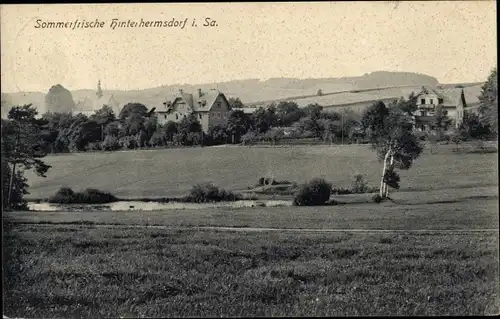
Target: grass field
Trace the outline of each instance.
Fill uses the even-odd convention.
[[[390,315],[491,315],[500,313],[497,154],[453,153],[450,146],[441,146],[437,154],[425,152],[410,171],[402,173],[402,190],[390,194],[393,200],[379,204],[370,203],[371,194],[334,196],[341,204],[334,206],[302,207],[207,208],[198,210],[59,212],[4,212],[4,314],[10,317],[83,317],[87,318],[116,317],[323,316]],[[354,173],[364,173],[372,187],[378,183],[380,166],[371,150],[363,146],[303,147],[233,147],[60,155],[46,158],[53,167],[46,180],[30,178],[32,197],[47,197],[63,185],[78,189],[91,187],[109,191],[120,197],[183,196],[194,183],[210,181],[228,189],[244,189],[256,183],[261,175],[299,182],[316,177],[325,177],[337,187],[349,187]],[[235,227],[230,231],[219,227]]]
[[[126,317],[315,316],[374,315],[466,315],[497,314],[499,310],[498,233],[403,233],[386,234],[352,233],[321,234],[276,232],[244,233],[190,230],[120,229],[99,229],[79,225],[54,225],[50,228],[40,225],[18,225],[4,233],[5,274],[4,281],[4,314],[10,317],[46,318],[53,317],[83,317],[87,318]]]
[[[79,191],[90,186],[111,193],[121,198],[156,197],[175,197],[185,195],[195,183],[212,182],[218,186],[230,190],[245,189],[256,184],[259,177],[267,176],[282,180],[288,180],[300,183],[315,177],[323,177],[332,182],[334,187],[350,187],[354,175],[358,173],[365,174],[370,186],[378,186],[381,167],[374,152],[367,145],[330,146],[258,147],[216,147],[100,153],[86,153],[48,156],[45,161],[52,166],[44,179],[27,171],[31,194],[27,198],[46,198],[52,195],[62,186],[67,186]],[[419,190],[498,185],[497,154],[453,153],[454,145],[441,145],[438,154],[431,154],[427,149],[410,170],[401,172],[401,190]]]

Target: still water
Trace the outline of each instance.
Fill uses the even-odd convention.
[[[148,211],[174,209],[198,209],[224,207],[238,208],[251,207],[269,207],[292,206],[292,201],[278,200],[239,200],[241,201],[227,202],[203,203],[189,203],[173,202],[163,203],[157,202],[127,201],[121,201],[105,204],[63,204],[41,203],[36,203],[32,202],[28,203],[29,209],[35,211],[96,211],[100,210],[121,211],[127,211],[131,210],[140,211]]]

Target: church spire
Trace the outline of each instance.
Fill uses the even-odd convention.
[[[98,79],[97,90],[96,94],[98,98],[100,98],[104,95],[103,94],[101,86],[101,81],[99,80]]]

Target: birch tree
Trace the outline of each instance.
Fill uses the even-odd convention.
[[[413,133],[411,119],[410,115],[406,113],[398,107],[393,107],[389,108],[382,102],[380,101],[375,103],[364,112],[361,123],[365,133],[370,139],[372,144],[372,148],[376,151],[379,159],[382,163],[382,170],[380,184],[380,196],[383,198],[388,198],[389,192],[389,187],[398,189],[400,178],[395,169],[407,170],[411,167],[414,160],[419,157],[423,149],[419,141]]]

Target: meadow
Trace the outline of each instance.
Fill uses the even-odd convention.
[[[453,152],[454,145],[441,145],[433,154],[427,149],[410,170],[402,173],[402,189],[391,193],[392,200],[378,204],[370,202],[371,194],[336,195],[336,206],[178,209],[160,211],[4,212],[4,314],[10,317],[194,317],[412,315],[491,315],[500,313],[497,153]],[[262,175],[299,182],[323,176],[337,187],[349,187],[355,173],[364,173],[370,186],[377,186],[381,166],[368,146],[347,146],[227,147],[57,155],[47,157],[47,162],[53,166],[46,179],[30,177],[32,197],[51,196],[62,184],[78,190],[89,186],[112,192],[119,197],[147,197],[184,195],[194,183],[209,181],[231,190],[242,190],[254,185]]]
[[[105,229],[82,225],[7,225],[12,228],[4,232],[4,314],[10,317],[37,318],[60,317],[100,318],[107,317],[192,317],[398,315],[490,315],[499,313],[498,258],[498,232],[473,233],[467,232],[437,233],[408,232],[402,233],[362,233],[228,232],[188,229],[173,230],[143,229]]]
[[[131,151],[84,153],[51,155],[43,159],[52,167],[47,174],[47,178],[38,177],[31,172],[26,172],[30,186],[28,198],[34,199],[51,197],[61,186],[70,187],[76,191],[90,187],[111,193],[120,198],[135,198],[176,197],[185,195],[194,184],[210,182],[228,190],[244,190],[255,185],[260,177],[273,177],[278,180],[286,180],[301,183],[316,177],[322,177],[333,183],[333,187],[350,187],[355,174],[364,174],[369,186],[378,186],[381,172],[381,166],[374,151],[367,145],[306,146],[288,147],[243,147],[237,146],[171,149],[144,151]],[[484,154],[478,153],[453,153],[455,145],[440,145],[433,155],[428,148],[410,170],[401,172],[401,191],[412,191],[489,186],[498,184],[497,153]]]

